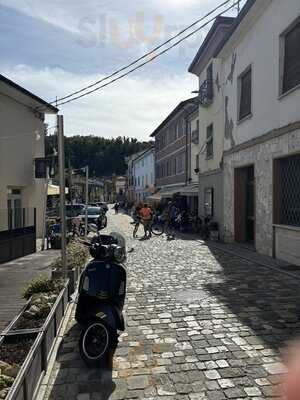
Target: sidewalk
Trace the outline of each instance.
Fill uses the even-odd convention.
[[[25,303],[25,301],[22,297],[23,290],[32,279],[40,275],[46,275],[50,276],[51,271],[50,266],[57,257],[59,256],[60,252],[56,250],[50,250],[42,252],[34,253],[30,255],[14,260],[4,264],[0,264],[0,333],[14,317]]]
[[[255,264],[268,268],[277,272],[285,274],[300,280],[300,266],[293,265],[284,261],[270,257],[270,256],[260,254],[254,251],[248,249],[237,244],[230,244],[219,242],[207,242],[208,247],[217,249],[231,255],[236,256]]]
[[[235,256],[252,263],[268,268],[277,272],[285,274],[296,279],[300,279],[300,266],[293,265],[287,262],[265,255],[260,254],[255,251],[237,243],[226,243],[219,241],[203,241],[201,238],[200,240],[198,235],[194,234],[177,233],[176,237],[181,239],[195,241],[202,244],[207,246],[208,248],[215,249],[233,256]]]

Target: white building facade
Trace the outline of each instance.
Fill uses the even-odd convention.
[[[27,224],[32,224],[33,218],[33,209],[36,208],[36,230],[37,236],[41,236],[43,223],[43,213],[45,202],[45,179],[36,179],[34,167],[36,158],[43,158],[45,154],[45,133],[44,114],[57,114],[57,109],[0,74],[0,118],[1,122],[0,133],[0,231],[22,227]],[[8,216],[11,212],[11,221]]]
[[[155,164],[154,147],[151,147],[143,152],[138,154],[136,158],[132,162],[132,171],[133,181],[134,187],[135,201],[139,202],[145,201],[150,195],[154,193],[155,189]]]
[[[224,95],[224,223],[225,240],[252,244],[258,252],[300,265],[300,4],[299,0],[248,0],[229,35],[219,48],[218,56],[222,61],[221,83]]]
[[[221,60],[216,53],[216,50],[228,33],[234,21],[234,18],[226,17],[218,17],[212,26],[188,70],[197,76],[199,81],[198,109],[199,143],[195,150],[198,152],[197,163],[199,187],[199,215],[202,217],[209,217],[219,225],[219,234],[221,239],[223,239],[224,231],[224,225],[223,160],[224,138],[224,106],[223,89],[221,85],[222,69]],[[192,157],[195,161],[195,153]]]

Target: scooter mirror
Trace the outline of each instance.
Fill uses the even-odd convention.
[[[120,233],[116,232],[112,232],[111,231],[110,236],[114,237],[117,241],[117,243],[118,245],[126,250],[126,241],[125,239]]]
[[[98,231],[97,225],[95,224],[90,224],[89,227],[92,232],[97,233]]]

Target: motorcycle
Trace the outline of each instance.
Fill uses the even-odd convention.
[[[81,242],[90,247],[90,253],[93,258],[86,266],[80,277],[79,288],[79,293],[75,315],[75,319],[83,328],[80,336],[79,345],[79,351],[82,358],[87,365],[91,367],[100,367],[109,362],[109,358],[114,352],[118,343],[118,331],[125,331],[125,323],[122,311],[124,306],[126,291],[126,270],[123,264],[126,259],[126,245],[125,240],[119,233],[112,233],[109,235],[100,235],[96,225],[91,224],[91,230],[98,233],[90,242]]]

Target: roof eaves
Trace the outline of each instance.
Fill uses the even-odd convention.
[[[25,95],[31,98],[39,103],[44,107],[50,110],[55,113],[56,113],[60,110],[49,103],[32,93],[26,89],[7,78],[1,74],[0,75],[0,82],[4,82],[6,84],[19,91]]]
[[[188,73],[189,72],[193,73],[194,68],[198,62],[201,56],[207,47],[211,38],[212,38],[217,29],[220,25],[224,24],[228,26],[232,24],[236,18],[232,17],[228,17],[220,16],[215,19],[215,20],[213,24],[205,38],[193,60],[188,69]]]
[[[151,150],[154,150],[154,146],[152,146],[146,149],[135,157],[132,161],[133,162],[134,162],[141,158],[142,157]]]
[[[247,1],[237,17],[232,25],[231,29],[229,31],[217,48],[214,54],[215,58],[221,51],[227,42],[239,26],[252,7],[256,2],[258,0],[247,0]]]
[[[156,134],[173,118],[185,105],[189,104],[193,104],[198,97],[197,96],[183,101],[179,103],[176,107],[162,122],[150,135],[150,137],[155,137]]]

